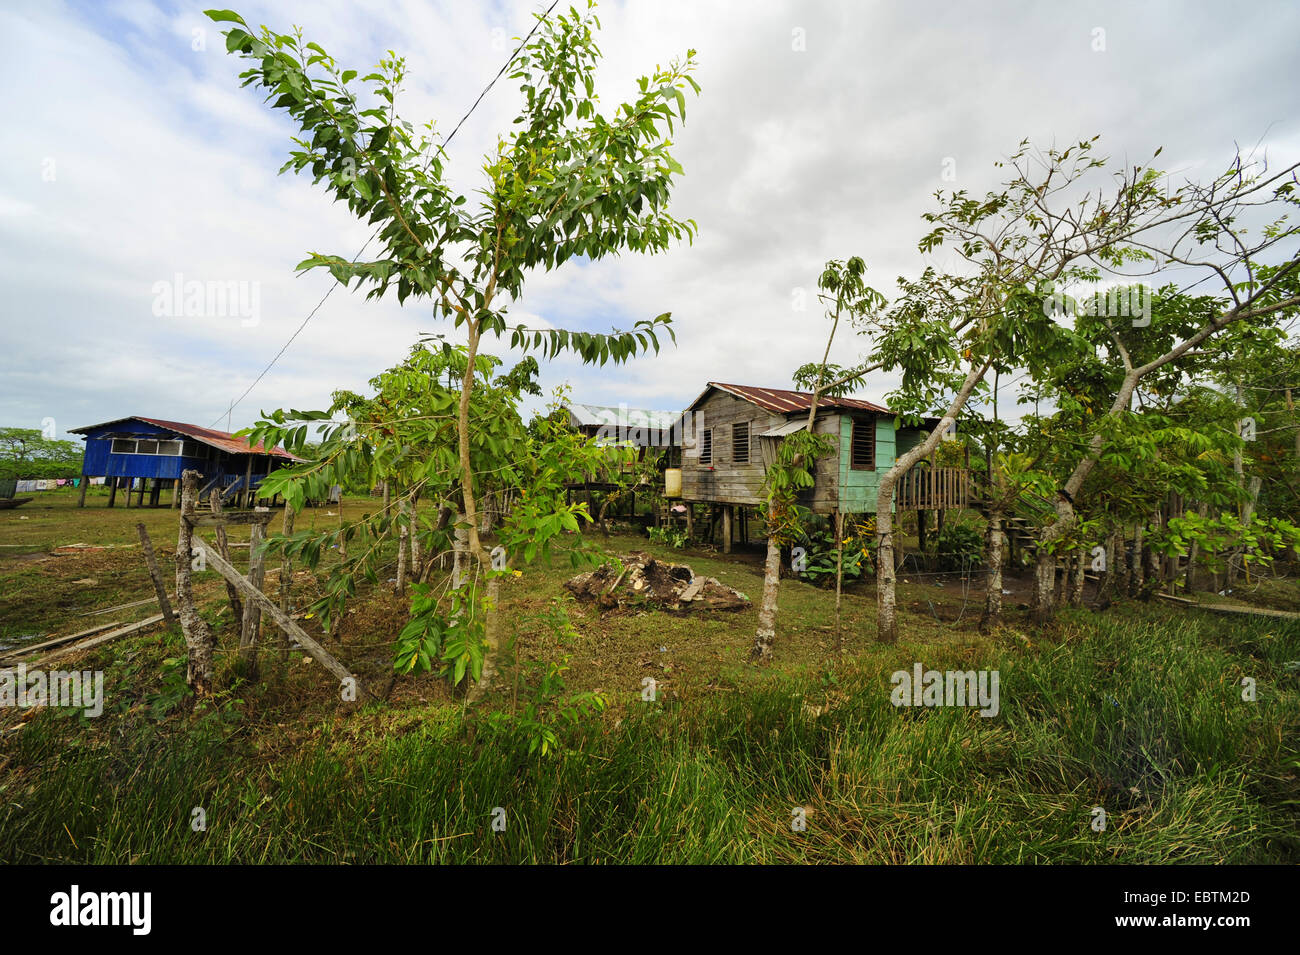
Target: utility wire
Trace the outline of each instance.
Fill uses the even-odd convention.
[[[445,149],[462,126],[499,79],[503,76],[540,25],[548,18],[559,0],[552,0],[550,6],[542,16],[537,19],[533,26],[498,72],[482,91],[448,136],[443,141],[439,148]],[[228,417],[233,411],[251,392],[274,366],[340,284],[335,281],[321,299],[253,382],[238,399],[229,406],[226,415],[219,415],[209,427],[215,427],[223,417]],[[351,261],[354,265],[382,230],[382,225],[368,239]]]

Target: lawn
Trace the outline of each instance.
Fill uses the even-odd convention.
[[[546,622],[571,568],[559,560],[509,582],[502,597],[521,667],[507,667],[493,695],[472,709],[435,675],[393,676],[392,641],[406,616],[405,603],[383,589],[360,592],[342,626],[326,637],[308,617],[299,621],[385,698],[346,704],[320,668],[298,652],[285,659],[269,633],[261,684],[239,682],[231,664],[237,633],[215,574],[198,576],[202,612],[221,629],[220,697],[198,713],[183,705],[183,643],[177,631],[156,631],[91,650],[77,665],[105,671],[105,715],[94,720],[63,709],[0,712],[0,811],[5,861],[178,862],[623,862],[1299,862],[1300,750],[1300,626],[1283,620],[1231,621],[1180,608],[1122,602],[1104,614],[1070,610],[1050,630],[1033,630],[1013,607],[1006,627],[985,635],[977,627],[980,593],[957,580],[911,577],[900,589],[903,640],[891,647],[875,643],[871,583],[846,593],[838,653],[833,591],[783,580],[775,661],[761,668],[748,661],[758,611],[691,616],[630,607],[609,611],[568,604],[572,633],[564,644]],[[166,569],[175,547],[175,511],[76,508],[74,495],[52,496],[0,518],[0,581],[0,618],[8,641],[83,629],[88,611],[151,595],[133,526],[144,520]],[[610,701],[606,712],[560,731],[558,751],[531,754],[524,716],[536,673],[526,663],[567,657],[566,692],[599,691]],[[892,706],[890,675],[919,663],[929,670],[998,670],[1001,712],[988,719],[968,708]],[[760,554],[665,548],[627,530],[607,539],[611,551],[643,550],[691,566],[757,599],[761,586]],[[77,541],[115,548],[56,557],[39,555]],[[340,519],[336,507],[306,512],[298,526]],[[318,591],[310,575],[298,573],[298,606]],[[344,515],[361,514],[374,500],[348,500]],[[1242,699],[1242,677],[1256,680],[1256,699]],[[657,682],[654,701],[641,698],[647,675]],[[1098,807],[1107,812],[1105,830],[1093,829]]]

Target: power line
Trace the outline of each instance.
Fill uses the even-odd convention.
[[[540,25],[548,18],[559,0],[553,0],[546,11],[536,22],[498,72],[481,92],[467,111],[438,148],[445,149],[462,126],[499,79],[503,76]],[[335,281],[321,299],[253,382],[238,399],[229,406],[226,417],[243,401],[268,373],[340,284]],[[382,230],[382,226],[374,231],[351,261],[354,265]],[[215,427],[223,416],[219,415],[209,427]]]

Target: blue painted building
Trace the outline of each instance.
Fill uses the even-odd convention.
[[[250,505],[258,486],[269,472],[297,460],[279,447],[269,451],[261,445],[250,447],[246,439],[221,431],[185,423],[136,416],[69,430],[84,437],[86,444],[83,462],[80,506],[84,506],[86,478],[103,477],[110,490],[108,506],[113,506],[119,487],[127,490],[127,507],[133,490],[139,490],[139,503],[143,506],[145,489],[150,490],[150,504],[156,505],[164,485],[173,488],[173,506],[180,506],[177,495],[181,473],[189,468],[202,474],[200,498],[220,488],[223,500],[242,495]]]

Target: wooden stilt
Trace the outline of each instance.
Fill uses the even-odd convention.
[[[84,507],[88,484],[89,484],[89,476],[83,473],[79,485],[79,494],[78,507]]]
[[[733,505],[724,505],[722,510],[723,522],[723,553],[728,555],[731,551],[732,541],[732,529]]]
[[[112,477],[108,479],[109,485],[109,497],[107,505],[110,509],[115,505],[115,499],[120,478],[116,477]]]

